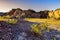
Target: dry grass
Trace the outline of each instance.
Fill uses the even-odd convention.
[[[45,19],[35,18],[26,18],[23,20],[26,20],[32,22],[36,22],[40,23],[40,22],[52,24],[56,25],[60,25],[60,20],[49,19]]]
[[[48,25],[50,25],[46,27],[59,31],[60,31],[60,20],[49,19],[45,19],[35,18],[25,18],[26,21],[34,22],[38,22],[38,23],[42,22]]]

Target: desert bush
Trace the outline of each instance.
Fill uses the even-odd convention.
[[[17,22],[17,20],[15,19],[9,19],[5,22],[12,24],[16,24]]]
[[[39,33],[39,28],[38,30],[37,24],[33,24],[32,26],[31,24],[31,29],[32,27],[31,31],[35,33]]]
[[[42,34],[40,33],[44,30],[46,29],[48,33],[49,31],[50,30],[45,28],[47,27],[45,26],[49,26],[48,25],[47,23],[43,23],[41,24],[37,25],[39,24],[35,24],[31,25],[31,29],[32,27],[31,32],[38,34]]]

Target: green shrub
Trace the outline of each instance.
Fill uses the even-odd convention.
[[[32,25],[31,26],[32,29],[30,30],[35,33],[39,34],[39,27],[38,29],[37,24],[34,24]]]
[[[53,39],[54,40],[56,40],[55,36]]]
[[[17,22],[17,20],[15,19],[9,19],[5,22],[12,24],[16,24]]]
[[[44,24],[38,24],[40,25],[36,24],[31,25],[31,29],[32,27],[31,31],[37,34],[41,34],[41,32],[45,29],[46,29],[47,24],[43,23]],[[47,31],[49,31],[48,29]]]

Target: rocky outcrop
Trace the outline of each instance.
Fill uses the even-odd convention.
[[[37,37],[32,34],[34,33],[30,32],[31,28],[30,25],[34,24],[38,24],[36,23],[35,23],[24,21],[20,21],[16,24],[9,24],[5,22],[0,22],[0,40],[39,40],[43,39],[39,37],[41,36],[37,36]]]

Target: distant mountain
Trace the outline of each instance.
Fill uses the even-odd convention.
[[[0,16],[7,15],[7,13],[0,12]]]
[[[3,15],[9,15],[9,16],[12,16],[13,15],[13,16],[19,16],[23,18],[54,18],[52,17],[54,15],[57,16],[57,18],[59,18],[60,19],[60,9],[56,9],[55,11],[44,10],[44,11],[37,12],[31,9],[28,9],[28,10],[23,10],[19,8],[13,9],[8,12],[4,13],[3,12],[0,12],[0,16],[3,16]],[[52,13],[50,14],[50,13]],[[56,14],[58,14],[56,15]],[[51,14],[52,14],[52,15]],[[58,15],[58,16],[57,15]],[[55,18],[56,18],[56,17]]]

